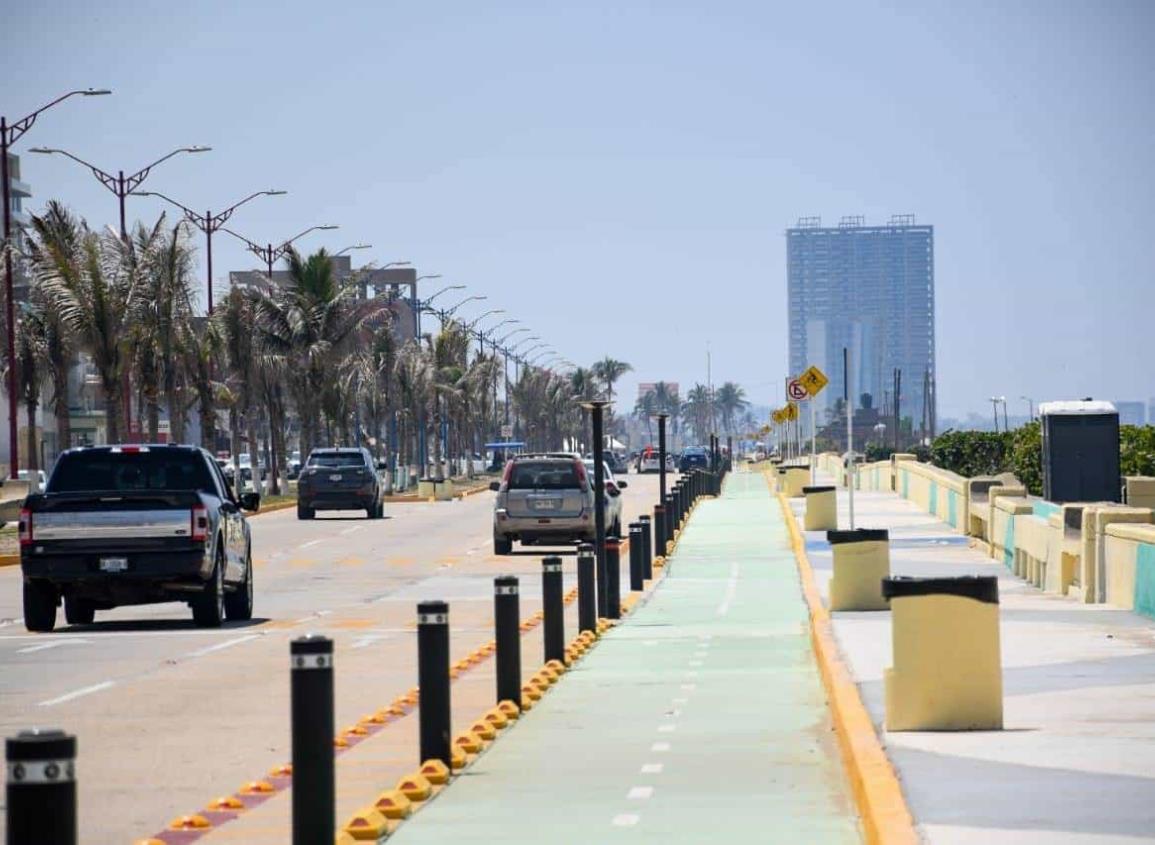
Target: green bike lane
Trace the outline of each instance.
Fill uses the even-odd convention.
[[[702,842],[708,837],[736,837],[759,842],[842,843],[860,841],[858,823],[809,640],[808,617],[786,528],[760,474],[731,474],[721,499],[701,502],[682,537],[665,579],[647,602],[601,639],[598,647],[444,792],[389,839],[403,845],[430,843],[647,842]]]

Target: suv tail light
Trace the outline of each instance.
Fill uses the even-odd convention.
[[[33,519],[31,511],[25,508],[20,510],[18,533],[20,546],[25,546],[30,545],[33,541]]]
[[[191,538],[195,541],[199,541],[203,542],[207,540],[208,524],[207,509],[202,505],[196,505],[191,510]]]

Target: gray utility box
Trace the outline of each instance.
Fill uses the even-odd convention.
[[[1046,500],[1054,503],[1077,502],[1121,502],[1119,421],[1117,409],[1109,402],[1084,400],[1041,403],[1043,496]]]

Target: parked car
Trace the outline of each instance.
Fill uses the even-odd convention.
[[[91,624],[97,611],[124,605],[186,601],[198,626],[217,627],[225,620],[250,620],[253,607],[253,578],[249,527],[242,511],[258,511],[260,495],[252,493],[236,497],[210,453],[192,446],[154,445],[82,447],[61,454],[44,493],[30,496],[21,511],[19,533],[23,578],[23,605],[25,624],[29,631],[51,631],[55,626],[58,606],[62,599],[69,624]]]
[[[625,480],[616,479],[608,461],[603,461],[604,484],[606,493],[605,502],[605,523],[607,535],[613,535],[621,537],[621,519],[622,511],[621,490],[629,486]],[[594,479],[594,463],[592,459],[584,459],[583,463],[586,469],[588,478],[592,486]]]
[[[367,449],[351,447],[313,449],[302,469],[298,481],[298,519],[314,519],[317,510],[365,510],[369,519],[381,519],[384,514],[384,486],[376,463]]]
[[[495,499],[493,524],[494,554],[510,554],[514,540],[527,544],[563,544],[594,541],[596,530],[594,515],[595,500],[592,466],[577,455],[562,453],[518,455],[506,463],[501,482],[491,482],[491,488],[499,493]],[[607,468],[606,527],[620,530],[621,506],[618,498],[627,482],[615,480]]]
[[[614,473],[619,474],[628,474],[629,470],[629,462],[628,458],[624,452],[608,451],[604,453],[605,460]]]
[[[694,468],[704,469],[708,469],[710,465],[709,455],[706,449],[699,447],[690,447],[683,451],[678,462],[678,470],[684,473],[689,471]]]

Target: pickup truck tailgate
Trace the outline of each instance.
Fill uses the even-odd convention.
[[[36,512],[32,518],[35,541],[58,541],[77,540],[96,541],[122,539],[188,538],[192,534],[191,511],[187,509],[143,509],[137,510]]]

